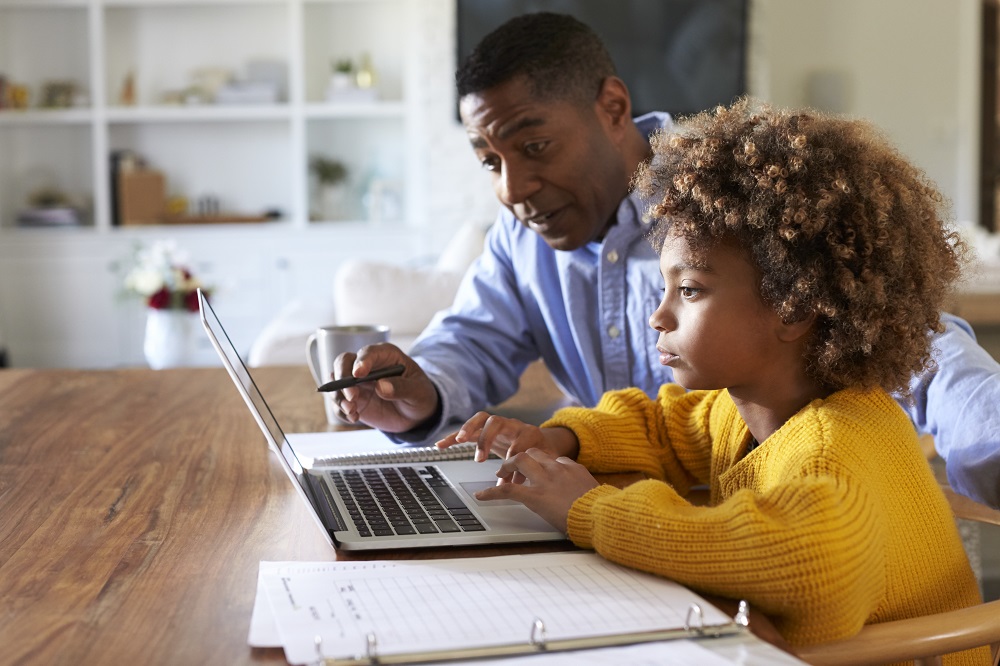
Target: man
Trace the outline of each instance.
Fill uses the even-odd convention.
[[[456,74],[462,120],[475,153],[492,178],[494,190],[504,208],[487,236],[485,251],[465,276],[452,307],[436,316],[407,355],[390,344],[374,345],[338,358],[334,375],[363,377],[373,369],[402,362],[404,375],[344,389],[337,401],[347,421],[367,423],[408,442],[423,442],[456,426],[480,408],[503,401],[517,389],[519,376],[530,362],[541,357],[562,389],[582,404],[593,407],[604,391],[636,385],[652,396],[661,384],[673,381],[670,369],[658,363],[655,332],[647,323],[662,294],[657,258],[647,241],[647,206],[630,188],[632,174],[650,152],[647,136],[672,122],[667,114],[654,113],[632,120],[630,96],[600,39],[586,26],[569,16],[541,13],[514,18],[483,39]],[[914,402],[902,403],[920,430],[933,434],[958,491],[1000,507],[1000,366],[976,344],[966,323],[947,315],[947,331],[937,338],[939,370],[914,379]]]

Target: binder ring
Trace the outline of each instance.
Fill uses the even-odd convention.
[[[378,663],[377,638],[375,632],[369,632],[366,636],[366,656],[370,663],[374,664]]]
[[[319,633],[314,636],[314,645],[316,653],[316,660],[314,664],[321,666],[325,663],[325,659],[323,655],[322,646],[323,639]]]
[[[699,632],[703,630],[704,621],[702,609],[699,604],[692,603],[688,609],[684,624],[685,631],[695,630]],[[697,625],[692,624],[692,615],[697,619]]]
[[[532,625],[529,638],[529,644],[539,650],[547,650],[546,631],[544,623],[540,618],[536,618]]]
[[[737,612],[734,618],[734,622],[739,625],[748,628],[750,621],[749,613],[750,614],[748,603],[744,600],[740,600],[739,603]]]

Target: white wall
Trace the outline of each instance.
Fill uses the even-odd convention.
[[[751,0],[751,35],[748,82],[751,94],[779,105],[799,106],[811,103],[808,84],[814,73],[833,72],[833,79],[843,83],[842,112],[867,118],[882,128],[901,151],[926,171],[953,203],[957,219],[977,220],[979,69],[980,20],[978,0]],[[455,22],[454,0],[421,0],[419,9],[420,81],[416,94],[423,128],[421,154],[426,154],[426,171],[421,177],[432,229],[439,225],[447,229],[467,219],[492,219],[497,208],[486,174],[480,171],[454,114]]]

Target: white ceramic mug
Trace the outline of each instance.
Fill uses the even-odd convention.
[[[388,326],[380,325],[345,325],[341,326],[327,326],[319,328],[308,337],[306,348],[307,363],[318,387],[332,380],[334,360],[343,352],[356,352],[366,345],[388,341],[390,330]],[[338,416],[339,411],[334,403],[334,394],[324,394],[323,398],[329,424],[343,423]]]

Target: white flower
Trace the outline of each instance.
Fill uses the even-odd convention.
[[[125,285],[126,289],[147,297],[160,290],[165,284],[162,272],[153,268],[146,266],[138,266],[129,272],[125,279]]]
[[[150,307],[163,308],[192,307],[190,296],[198,287],[205,289],[203,283],[192,275],[188,267],[188,255],[179,249],[173,240],[159,240],[146,247],[137,247],[134,257],[134,263],[124,277],[124,290],[142,296]],[[161,294],[165,290],[168,295]]]

